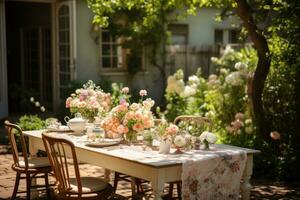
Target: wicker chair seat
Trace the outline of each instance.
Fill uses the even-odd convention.
[[[108,186],[109,188],[109,184],[103,180],[99,178],[93,177],[80,177],[82,186],[82,193],[89,193],[98,192],[107,189]],[[71,178],[69,179],[71,188],[72,188],[70,192],[78,193],[77,181],[76,178]]]
[[[30,169],[46,167],[50,167],[50,163],[48,157],[36,157],[34,158],[29,158],[28,161],[28,168]],[[19,167],[25,167],[25,162],[23,161],[19,161]]]

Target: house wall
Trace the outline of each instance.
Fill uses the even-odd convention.
[[[92,26],[93,15],[87,6],[86,1],[82,0],[83,1],[77,1],[76,7],[77,29],[77,58],[76,62],[77,70],[77,79],[81,81],[86,81],[91,79],[97,82],[101,79],[108,79],[115,82],[121,82],[128,86],[133,90],[138,90],[143,88],[148,89],[149,96],[160,102],[162,92],[162,88],[160,86],[160,75],[158,71],[155,67],[151,67],[146,61],[146,72],[142,72],[138,73],[133,76],[123,72],[113,73],[100,73],[100,44],[96,44],[94,41],[90,31]],[[194,47],[192,46],[214,45],[214,30],[217,28],[230,28],[231,21],[236,21],[238,20],[230,19],[220,23],[216,22],[214,18],[219,9],[210,8],[212,9],[203,9],[199,10],[196,16],[190,16],[178,23],[185,23],[189,24],[188,46]],[[195,61],[196,66],[200,63]],[[173,72],[169,70],[166,74]],[[196,69],[195,66],[192,68]]]
[[[189,45],[213,45],[214,43],[214,30],[217,29],[226,29],[233,28],[234,23],[238,26],[239,22],[236,17],[229,17],[228,19],[221,21],[223,22],[218,22],[215,20],[216,14],[220,12],[221,11],[220,9],[212,8],[203,8],[198,11],[196,16],[188,16],[187,19],[181,22],[189,24]]]

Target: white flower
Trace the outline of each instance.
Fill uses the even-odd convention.
[[[174,142],[175,146],[179,147],[183,147],[186,143],[186,141],[184,137],[180,135],[178,135],[174,138]]]
[[[211,81],[215,80],[219,77],[217,75],[213,74],[209,75],[209,76],[208,80]]]
[[[195,85],[199,85],[200,81],[199,77],[195,75],[191,75],[193,76],[189,76],[188,81],[190,85],[197,84]]]
[[[247,125],[252,123],[252,119],[246,119],[245,121],[245,125],[246,123]]]
[[[227,56],[225,55],[230,54],[234,52],[234,51],[231,47],[230,45],[227,45],[224,51],[224,52],[223,56]]]
[[[40,103],[37,101],[36,103],[35,101],[35,106],[38,107],[40,107]]]
[[[45,112],[45,107],[43,106],[41,106],[40,109],[42,112]]]
[[[206,131],[204,131],[200,136],[199,138],[202,143],[203,143],[205,139],[208,143],[213,144],[217,141],[217,139],[216,135],[210,132]]]
[[[247,127],[246,126],[245,131],[247,134],[251,134],[253,130],[254,129],[250,126],[251,127]]]
[[[130,109],[134,111],[140,108],[138,107],[141,106],[137,103],[133,103],[130,105]]]
[[[221,74],[227,74],[228,72],[228,70],[224,68],[221,68],[220,71]]]
[[[175,76],[177,80],[181,80],[185,77],[184,76],[182,69],[181,69],[177,70],[177,72],[173,75]]]
[[[30,101],[31,102],[33,103],[35,101],[33,96],[32,98],[31,96]]]
[[[211,57],[211,61],[213,62],[217,62],[218,60],[218,58],[216,57]]]
[[[248,67],[247,64],[241,62],[237,62],[234,67],[235,67],[236,70],[243,70],[247,68]]]
[[[240,76],[240,73],[238,72],[234,72],[230,73],[228,76],[227,75],[225,79],[226,83],[231,84],[229,85],[237,86],[242,84],[242,80]]]
[[[180,92],[180,96],[184,98],[185,97],[187,97],[195,95],[197,91],[195,87],[190,86],[186,86],[185,85],[184,90],[181,94]]]
[[[184,84],[183,80],[179,80],[174,76],[169,76],[168,78],[166,92],[169,93],[174,93],[172,92],[179,94],[183,92],[184,90]]]
[[[142,102],[142,103],[145,108],[145,109],[150,110],[154,105],[155,104],[154,100],[150,99],[152,98],[147,98],[146,100]]]

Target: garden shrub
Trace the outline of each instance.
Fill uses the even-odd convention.
[[[45,127],[45,121],[41,119],[41,118],[36,115],[24,115],[20,117],[18,123],[17,121],[17,125],[21,127],[21,129],[25,131],[34,130],[44,129]]]
[[[219,135],[219,142],[239,146],[262,150],[262,154],[255,156],[255,175],[273,178],[275,177],[289,179],[294,179],[300,175],[296,167],[300,165],[299,156],[295,147],[296,141],[292,140],[297,134],[296,123],[296,102],[295,98],[296,66],[295,64],[288,65],[287,54],[283,59],[284,51],[271,49],[276,57],[272,60],[270,73],[267,78],[263,95],[263,103],[267,119],[269,120],[272,130],[278,132],[281,136],[279,140],[274,140],[264,141],[257,132],[255,124],[254,124],[250,98],[251,90],[251,82],[257,62],[256,50],[248,46],[238,51],[234,51],[232,48],[227,48],[221,57],[211,59],[216,69],[217,74],[212,74],[206,79],[201,75],[200,71],[189,77],[187,82],[183,82],[183,73],[181,69],[168,78],[168,85],[166,91],[167,106],[165,111],[158,113],[162,116],[172,122],[177,115],[188,114],[199,115],[208,117],[213,121],[212,131]],[[276,44],[273,48],[284,48],[284,44],[280,45]]]

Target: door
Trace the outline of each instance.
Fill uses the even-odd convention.
[[[52,100],[51,79],[52,81],[51,70],[51,31],[50,27],[46,26],[35,26],[31,27],[21,28],[20,33],[20,39],[21,61],[21,83],[23,88],[29,88],[37,92],[39,100],[45,105],[49,108],[51,106]]]
[[[68,96],[67,92],[67,88],[70,81],[76,79],[75,61],[76,53],[75,42],[76,30],[75,21],[76,23],[75,14],[75,8],[76,4],[75,0],[69,0],[67,1],[60,2],[56,4],[56,47],[56,51],[57,75],[58,85],[56,86],[57,90],[57,95],[58,99],[63,100]]]
[[[5,18],[5,2],[4,0],[0,0],[0,119],[5,118],[8,116],[8,112],[7,83],[7,73],[6,54],[6,37]]]

